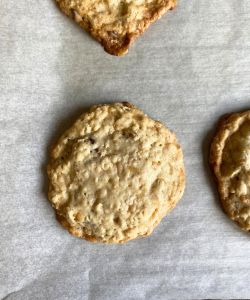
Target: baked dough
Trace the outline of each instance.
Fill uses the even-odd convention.
[[[250,231],[250,110],[240,113],[235,113],[225,117],[221,122],[219,126],[218,131],[211,145],[210,162],[213,170],[217,179],[219,192],[222,204],[227,215],[239,225],[243,230]]]
[[[122,55],[126,53],[129,47],[135,38],[142,34],[150,24],[158,19],[167,11],[175,7],[176,5],[176,0],[93,0],[56,0],[61,10],[67,15],[76,21],[80,26],[86,30],[103,45],[104,49],[109,53],[115,55]]]
[[[174,134],[157,121],[151,119],[136,107],[128,103],[114,103],[116,104],[93,106],[89,112],[83,114],[74,124],[59,140],[52,150],[50,162],[48,166],[49,186],[49,199],[56,211],[58,220],[71,234],[94,242],[113,243],[122,243],[140,236],[148,236],[159,222],[176,204],[183,194],[185,184],[183,158],[182,152]]]

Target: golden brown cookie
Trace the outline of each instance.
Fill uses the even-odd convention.
[[[176,5],[176,0],[120,0],[116,1],[112,0],[56,0],[61,10],[67,15],[76,21],[80,26],[86,30],[96,39],[101,43],[106,51],[111,54],[120,56],[125,54],[134,39],[141,35],[150,24],[158,19],[167,11],[174,8]]]
[[[226,116],[221,122],[219,126],[218,131],[211,145],[210,159],[210,163],[217,179],[219,192],[222,204],[227,215],[239,225],[243,229],[249,231],[250,229],[250,110],[240,113],[236,113]]]
[[[128,103],[114,103],[116,104],[93,106],[89,112],[83,114],[59,140],[53,149],[48,167],[49,184],[49,199],[55,209],[59,222],[74,235],[94,242],[113,243],[122,243],[140,236],[148,236],[161,220],[176,204],[183,194],[185,184],[183,158],[182,152],[174,134],[159,122],[151,119],[136,107]]]

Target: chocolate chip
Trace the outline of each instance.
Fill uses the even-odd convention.
[[[95,144],[95,140],[93,138],[89,137],[89,139],[88,139],[91,144]]]

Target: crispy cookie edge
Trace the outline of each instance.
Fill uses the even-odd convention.
[[[175,8],[177,4],[177,0],[169,0],[166,5],[160,8],[159,10],[155,11],[151,18],[145,19],[140,29],[137,33],[126,33],[125,37],[119,38],[118,36],[117,38],[110,36],[105,39],[101,38],[97,31],[92,27],[90,22],[85,18],[80,16],[72,9],[67,8],[62,4],[60,0],[55,0],[57,5],[63,13],[75,21],[81,27],[85,30],[90,33],[93,38],[100,42],[106,52],[112,55],[117,56],[121,56],[125,55],[128,51],[134,40],[143,34],[146,29],[150,26],[150,24],[156,21],[162,17],[167,11]]]

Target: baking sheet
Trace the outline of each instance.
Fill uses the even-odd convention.
[[[218,203],[216,191],[207,166],[208,149],[217,119],[225,113],[250,108],[250,0],[244,0],[199,0],[179,1],[178,8],[165,16],[151,27],[134,45],[125,57],[119,58],[106,54],[98,44],[72,22],[59,12],[52,0],[1,0],[0,17],[0,184],[0,298],[9,300],[42,299],[106,300],[115,299],[153,299],[250,298],[250,234],[243,233],[224,216]],[[187,185],[184,197],[173,212],[163,220],[151,237],[132,241],[124,245],[95,245],[70,236],[56,221],[46,196],[47,186],[45,169],[49,147],[83,110],[93,104],[118,101],[131,101],[151,116],[162,121],[177,134],[184,151],[187,176]]]

